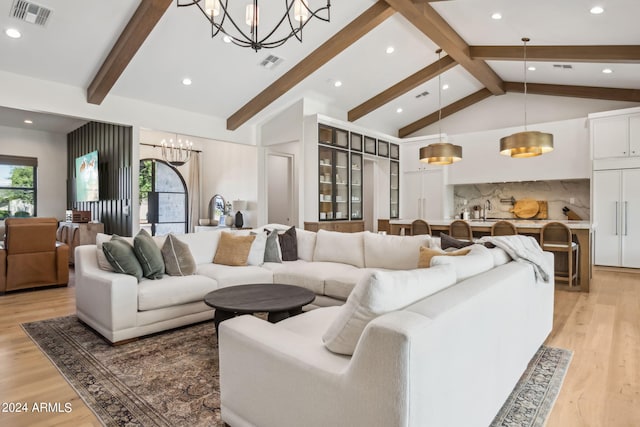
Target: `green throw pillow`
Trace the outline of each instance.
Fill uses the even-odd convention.
[[[143,276],[143,271],[141,266],[137,259],[132,246],[127,241],[116,235],[114,235],[111,240],[102,244],[102,249],[108,261],[116,272],[135,276],[139,282]]]
[[[167,237],[161,251],[164,260],[166,273],[172,276],[183,276],[195,274],[196,270],[196,264],[187,244],[181,241],[172,234],[170,233]]]
[[[143,276],[150,279],[160,279],[164,275],[165,269],[165,265],[161,251],[149,233],[145,230],[141,229],[134,239],[133,246],[134,252],[142,268]]]

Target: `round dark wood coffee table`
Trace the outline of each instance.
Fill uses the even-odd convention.
[[[302,312],[302,307],[315,299],[315,294],[311,291],[298,286],[266,283],[268,284],[252,284],[226,287],[211,292],[205,295],[204,302],[215,309],[214,322],[217,334],[219,323],[225,320],[241,314],[250,314],[260,312],[267,312],[269,321],[274,323]]]

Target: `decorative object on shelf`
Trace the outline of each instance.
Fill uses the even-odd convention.
[[[235,227],[238,228],[242,228],[244,224],[243,215],[241,211],[246,210],[247,208],[247,201],[243,200],[234,200],[232,203],[232,207],[235,212],[236,210],[235,219]]]
[[[524,158],[538,156],[553,151],[553,134],[527,130],[527,105],[526,101],[527,93],[527,67],[526,46],[530,39],[525,37],[522,40],[524,45],[524,131],[500,139],[500,154],[517,158]]]
[[[227,201],[225,207],[225,219],[224,224],[229,227],[233,227],[235,223],[235,218],[233,214],[232,213],[232,203]]]
[[[164,138],[161,143],[162,153],[163,160],[175,167],[181,166],[187,163],[190,159],[193,148],[193,143],[188,140],[184,141],[176,136],[177,146],[173,139],[169,139],[168,143]]]
[[[420,161],[431,164],[442,165],[447,165],[462,160],[462,147],[460,146],[441,141],[441,142],[430,144],[428,146],[420,148]],[[439,105],[438,116],[439,137],[442,141],[441,121],[442,117],[441,93],[442,91],[441,77],[442,71],[440,68],[438,76],[438,101]],[[438,55],[438,63],[440,64],[442,49],[437,49],[436,52]]]
[[[285,0],[284,13],[280,18],[271,1],[262,11],[259,7],[258,0],[254,0],[243,6],[237,2],[232,6],[228,6],[229,0],[177,0],[177,7],[197,6],[211,25],[212,38],[223,32],[225,42],[230,42],[242,47],[248,47],[256,51],[264,48],[269,49],[281,46],[288,40],[293,37],[302,42],[302,30],[313,17],[330,23],[330,1],[327,0],[326,5],[315,10],[309,9],[309,0]],[[260,24],[268,23],[275,22],[274,28],[261,29]],[[249,32],[243,31],[241,27],[241,17],[249,28]],[[288,22],[288,27],[281,24]],[[235,20],[232,15],[236,16]]]

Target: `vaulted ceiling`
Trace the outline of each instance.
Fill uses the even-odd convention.
[[[304,96],[318,100],[356,123],[375,128],[392,129],[404,137],[438,120],[439,105],[444,117],[493,96],[523,91],[523,57],[522,36],[531,38],[527,48],[528,65],[536,69],[527,72],[528,92],[536,94],[640,102],[640,28],[635,17],[640,16],[640,3],[636,0],[562,0],[463,0],[441,1],[411,0],[334,0],[331,9],[331,23],[310,22],[304,30],[303,44],[293,40],[276,49],[255,51],[223,43],[220,37],[210,38],[210,27],[197,7],[178,8],[173,0],[55,2],[51,0],[39,0],[35,2],[54,11],[44,28],[8,16],[13,0],[0,0],[0,27],[17,28],[24,34],[19,40],[0,36],[0,69],[82,88],[87,94],[87,103],[99,104],[115,95],[225,118],[228,130],[258,123]],[[266,70],[258,65],[269,54],[284,59],[276,68]],[[605,8],[602,14],[590,14],[590,8],[597,4]],[[438,75],[442,85],[447,85],[439,102]],[[185,87],[180,81],[188,76],[194,84]],[[310,0],[311,7],[318,7],[322,0]],[[493,13],[501,13],[502,19],[492,19]],[[439,61],[436,49],[444,49]]]

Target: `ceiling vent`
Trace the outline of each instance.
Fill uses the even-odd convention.
[[[415,96],[416,99],[418,99],[422,97],[424,97],[430,94],[429,93],[428,91],[423,91],[425,92],[420,93]]]
[[[553,68],[558,69],[569,69],[569,70],[573,69],[573,66],[569,64],[553,64]]]
[[[259,65],[263,68],[271,70],[281,63],[282,63],[284,59],[276,56],[274,55],[268,55],[265,59],[261,61]]]
[[[52,11],[42,6],[23,0],[14,0],[10,15],[15,18],[22,20],[26,22],[42,26],[45,26]]]

